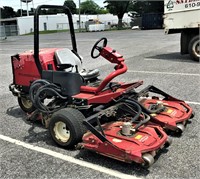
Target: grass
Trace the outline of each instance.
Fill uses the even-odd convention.
[[[69,32],[69,29],[65,30],[67,29],[63,30],[53,30],[39,31],[39,34],[49,34],[63,32]],[[104,30],[106,31],[110,31],[121,30],[126,30],[131,28],[129,27],[124,27],[121,29],[119,29],[116,27],[108,29]],[[30,32],[32,33],[28,33],[21,36],[32,35],[35,34],[33,33],[35,32]],[[79,29],[75,29],[75,33],[78,33],[79,31]],[[81,32],[86,32],[86,30],[85,29],[81,29]]]
[[[45,31],[39,31],[39,34],[50,34],[60,32],[66,32],[70,30],[47,30]],[[32,35],[35,33],[33,32],[25,34],[24,33],[25,37],[27,35]]]

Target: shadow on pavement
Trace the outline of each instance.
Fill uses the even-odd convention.
[[[75,157],[75,158],[91,163],[96,164],[94,165],[99,165],[106,168],[113,170],[115,170],[128,175],[135,175],[138,177],[144,177],[148,175],[150,171],[149,170],[149,169],[144,167],[139,164],[132,162],[134,163],[127,163],[116,160],[102,155],[96,153],[91,151],[82,149]]]
[[[178,52],[173,52],[175,53],[158,54],[154,56],[150,56],[144,57],[148,59],[148,58],[151,59],[158,59],[163,60],[176,61],[174,62],[180,61],[184,63],[200,63],[196,61],[194,61],[192,60],[189,55],[182,55]]]

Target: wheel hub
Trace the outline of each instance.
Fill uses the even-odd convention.
[[[55,137],[59,140],[63,142],[67,142],[69,140],[70,136],[70,132],[65,123],[60,121],[60,122],[55,123],[54,129],[55,135]]]
[[[32,107],[32,105],[33,105],[31,100],[25,98],[21,98],[21,101],[24,107],[28,109]]]

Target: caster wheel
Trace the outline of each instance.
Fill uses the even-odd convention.
[[[144,153],[142,157],[144,161],[143,166],[148,168],[149,167],[152,165],[153,165],[154,161],[154,157],[150,154],[149,153],[145,153],[145,155]]]
[[[164,146],[164,147],[168,148],[172,143],[172,138],[170,137],[168,137],[166,142]]]
[[[195,116],[195,112],[193,111],[191,116],[190,119],[191,119]]]
[[[176,131],[178,134],[182,134],[185,129],[185,126],[183,124],[179,123],[178,125],[177,123],[177,127]]]

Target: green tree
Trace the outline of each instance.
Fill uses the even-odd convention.
[[[43,15],[52,15],[62,13],[63,13],[65,12],[61,9],[49,8],[51,9],[41,9],[40,14]]]
[[[118,19],[118,29],[121,29],[123,24],[122,21],[124,14],[127,12],[129,4],[130,4],[130,0],[119,1],[115,1],[107,0],[103,2],[108,4],[105,6],[109,11],[111,14],[116,15],[117,15]]]
[[[105,14],[109,13],[108,10],[102,7],[98,10],[98,14]]]
[[[73,0],[65,0],[64,5],[68,7],[71,11],[72,14],[76,14],[77,12],[76,5]]]
[[[148,13],[163,13],[164,11],[164,1],[138,1],[130,3],[130,7],[129,5],[128,11],[135,11],[139,13],[139,14]]]
[[[9,18],[16,17],[16,13],[13,9],[12,7],[7,6],[3,6],[3,8],[1,8],[1,17],[2,19],[7,18]]]
[[[99,8],[101,7],[92,0],[87,0],[83,2],[80,4],[80,10],[81,14],[97,14],[99,13],[101,8]]]

